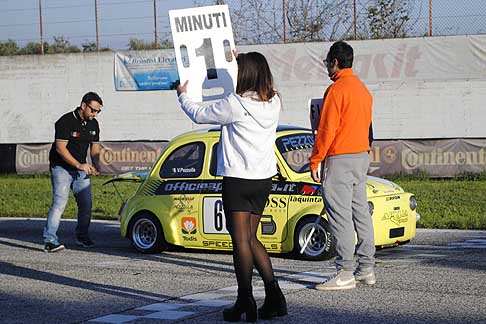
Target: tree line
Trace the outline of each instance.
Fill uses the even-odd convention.
[[[412,12],[416,4],[416,0],[368,0],[367,4],[357,16],[352,7],[353,1],[347,0],[310,0],[288,1],[285,7],[284,16],[278,17],[277,12],[279,12],[277,5],[279,1],[273,0],[273,8],[267,9],[268,1],[252,0],[241,0],[238,5],[233,5],[230,12],[234,28],[234,35],[236,44],[246,45],[272,43],[278,43],[287,38],[287,42],[333,41],[340,39],[368,39],[401,38],[410,36],[417,20],[412,19]],[[111,51],[108,47],[98,49],[94,41],[87,41],[80,46],[72,45],[66,37],[61,35],[53,37],[53,42],[44,42],[44,50],[45,54]],[[41,54],[41,44],[37,42],[29,42],[24,46],[20,46],[13,40],[0,41],[0,56],[15,55]],[[168,48],[172,48],[172,42],[167,39],[161,39],[157,44],[142,39],[130,38],[127,46],[129,50],[146,50]],[[225,4],[224,0],[216,0],[214,4]]]

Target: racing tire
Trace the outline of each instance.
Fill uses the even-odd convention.
[[[327,260],[335,256],[335,237],[330,233],[330,228],[326,220],[321,217],[310,240],[302,254],[300,252],[305,243],[305,242],[313,227],[317,216],[309,216],[300,220],[296,227],[294,235],[294,253],[299,259],[315,261]]]
[[[162,227],[158,219],[154,215],[147,213],[140,213],[134,217],[130,223],[129,232],[129,236],[133,246],[139,252],[146,254],[158,253],[168,248],[167,243],[165,240]]]

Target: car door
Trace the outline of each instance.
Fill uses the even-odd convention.
[[[281,194],[277,191],[285,187],[285,183],[283,183],[276,177],[273,179],[272,192],[267,201],[265,209],[263,213],[257,233],[257,236],[269,251],[280,249],[280,244],[286,235],[287,206],[288,196],[286,193]],[[203,194],[201,203],[203,230],[202,234],[205,239],[205,246],[223,249],[227,249],[231,248],[231,239],[226,228],[226,222],[221,195],[221,191],[218,192]],[[216,175],[217,167],[217,149],[218,143],[216,140],[211,146],[209,166],[209,178],[221,187],[222,177]]]
[[[165,225],[177,233],[172,233],[174,238],[179,244],[187,247],[198,245],[198,234],[199,227],[198,220],[201,185],[206,147],[205,143],[201,141],[185,143],[178,146],[171,151],[161,165],[159,173],[162,184],[157,191],[159,201],[167,212],[164,216],[163,226]]]

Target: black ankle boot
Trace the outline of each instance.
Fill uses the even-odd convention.
[[[276,280],[272,280],[268,285],[265,285],[265,290],[266,294],[263,306],[258,309],[258,314],[261,319],[268,319],[279,316],[283,316],[287,315],[287,307],[285,298]]]
[[[241,319],[241,315],[245,312],[245,322],[256,322],[257,318],[257,310],[256,303],[253,296],[242,296],[241,297],[239,293],[236,303],[231,307],[223,310],[223,315],[224,321],[233,322],[239,322]]]

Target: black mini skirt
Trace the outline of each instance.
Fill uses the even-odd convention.
[[[262,215],[264,209],[272,187],[272,178],[255,180],[251,179],[245,179],[230,177],[223,177],[222,190],[222,196],[224,212],[227,216],[230,212],[241,211],[247,211],[258,215]]]

